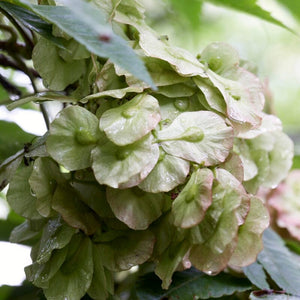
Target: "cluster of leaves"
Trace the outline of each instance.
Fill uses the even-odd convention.
[[[58,1],[48,0],[39,5],[33,5],[24,1],[3,1],[0,6],[40,33],[32,53],[32,60],[45,85],[51,92],[40,93],[11,103],[10,108],[32,101],[60,101],[66,105],[51,124],[46,135],[2,163],[0,167],[0,183],[2,188],[9,182],[7,199],[13,211],[27,219],[11,233],[11,242],[31,244],[33,264],[26,268],[27,279],[43,290],[47,299],[79,299],[87,293],[92,299],[105,299],[114,294],[114,273],[127,270],[134,266],[153,263],[155,273],[162,281],[162,289],[169,289],[174,271],[194,267],[202,272],[192,270],[192,275],[211,282],[209,275],[216,275],[228,267],[238,269],[253,263],[262,249],[262,234],[269,224],[268,213],[261,200],[255,195],[259,187],[273,188],[285,177],[292,163],[293,144],[282,131],[281,123],[276,117],[263,112],[264,102],[263,87],[256,76],[240,65],[238,54],[228,44],[218,43],[211,44],[197,57],[182,49],[172,47],[165,37],[159,36],[145,24],[143,8],[137,0],[111,1],[95,0],[88,4],[80,1]],[[248,280],[237,287],[222,286],[212,296],[216,297],[250,289]],[[223,274],[212,283],[229,279]],[[252,282],[256,277],[248,275]]]

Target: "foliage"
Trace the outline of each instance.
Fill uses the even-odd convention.
[[[254,285],[263,289],[279,288],[296,297],[300,295],[297,274],[300,270],[280,238],[270,230],[264,231],[269,225],[269,215],[266,207],[257,194],[260,187],[273,188],[285,178],[292,164],[293,142],[283,133],[280,119],[263,111],[265,103],[263,83],[243,64],[234,48],[224,43],[214,43],[208,46],[196,57],[184,49],[173,47],[164,36],[160,36],[146,24],[143,7],[138,0],[95,0],[91,1],[43,0],[36,5],[24,0],[9,0],[0,2],[0,7],[7,19],[2,26],[10,35],[4,42],[7,52],[30,78],[34,89],[34,95],[26,95],[8,105],[10,110],[31,101],[40,103],[49,131],[42,137],[33,139],[15,154],[9,150],[0,166],[0,185],[2,190],[8,183],[7,200],[13,210],[26,220],[11,232],[10,242],[32,245],[32,264],[25,269],[27,280],[42,290],[47,299],[111,299],[116,295],[133,299],[167,299],[216,298],[244,292],[249,294]],[[281,25],[253,1],[243,1],[237,8]],[[63,108],[50,124],[43,101],[63,103]],[[47,91],[39,91],[35,83],[40,76]],[[19,31],[25,43],[21,48],[15,30]],[[23,60],[32,59],[34,69],[27,68]],[[280,270],[279,260],[289,267],[289,272]],[[28,34],[28,29],[37,32],[33,39]],[[119,278],[122,271],[127,275],[125,281]],[[266,272],[274,281],[268,282]],[[130,269],[137,266],[135,274]]]

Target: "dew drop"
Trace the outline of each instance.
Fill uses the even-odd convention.
[[[177,99],[174,103],[175,108],[176,108],[180,111],[185,111],[187,110],[189,105],[189,101],[184,99]]]

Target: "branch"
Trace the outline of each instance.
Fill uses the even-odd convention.
[[[11,83],[5,78],[0,74],[0,83],[9,94],[11,94],[16,95],[20,97],[21,95],[21,91],[15,86]]]

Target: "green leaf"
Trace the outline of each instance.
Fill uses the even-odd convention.
[[[172,281],[172,275],[177,269],[181,262],[182,263],[184,257],[188,251],[190,247],[189,243],[186,240],[178,242],[179,241],[172,241],[171,243],[159,258],[157,265],[156,263],[155,273],[162,281],[162,285],[161,285],[163,289],[168,289]],[[190,262],[188,262],[187,268],[191,267],[190,266]]]
[[[218,298],[227,295],[231,295],[236,292],[243,292],[251,289],[251,285],[247,279],[234,277],[230,274],[222,273],[216,276],[209,276],[202,273],[193,268],[189,270],[181,272],[176,272],[173,277],[173,281],[168,290],[162,290],[160,287],[160,282],[156,276],[152,273],[143,276],[137,283],[137,293],[141,300],[160,300],[164,298],[173,299],[180,299],[184,300],[195,299],[203,299]]]
[[[190,169],[190,163],[180,158],[170,155],[166,153],[160,148],[160,156],[158,162],[154,168],[150,173],[138,186],[144,191],[152,193],[167,192],[171,190],[180,184],[184,183]]]
[[[24,144],[25,144],[31,141],[35,136],[24,131],[16,124],[11,122],[8,122],[0,120],[0,165],[4,160],[5,159],[14,154],[18,151],[24,148]]]
[[[52,208],[56,211],[63,217],[64,221],[72,227],[80,229],[88,235],[90,235],[96,232],[100,225],[98,218],[94,212],[87,206],[82,202],[80,195],[76,191],[66,184],[64,185],[58,185],[55,191],[52,201]]]
[[[169,154],[207,166],[214,165],[224,161],[228,155],[233,143],[232,128],[228,127],[223,119],[215,113],[207,111],[199,111],[195,112],[185,112],[181,114],[173,121],[171,125],[157,132],[157,136],[161,143],[162,148]]]
[[[111,141],[120,146],[131,144],[140,139],[156,127],[161,118],[160,114],[158,101],[152,96],[145,94],[139,94],[123,105],[108,110],[104,112],[100,119],[100,128],[107,136]]]
[[[39,264],[38,262],[34,262],[34,263],[26,267],[25,266],[25,271],[27,280],[32,282],[35,285],[42,288],[48,288],[49,286],[49,281],[58,271],[64,262],[66,258],[68,251],[68,247],[63,247],[65,248],[54,250],[52,254],[50,259],[46,262]]]
[[[268,22],[272,23],[288,30],[292,32],[294,32],[294,31],[285,25],[279,20],[273,17],[270,12],[266,11],[262,7],[258,5],[258,1],[256,0],[239,0],[241,1],[229,0],[224,1],[222,0],[205,0],[211,2],[216,5],[221,6],[222,6],[240,11],[246,13],[250,14]]]
[[[267,281],[266,274],[264,270],[262,265],[257,262],[254,262],[254,263],[248,266],[243,268],[243,270],[246,276],[253,284],[261,289],[266,289],[266,290],[270,289],[270,287]]]
[[[201,61],[205,61],[208,65],[209,68],[216,73],[220,75],[233,67],[237,67],[239,64],[239,56],[236,50],[228,44],[221,42],[214,42],[209,45],[202,51],[201,56]]]
[[[174,216],[174,225],[184,228],[189,228],[194,226],[200,223],[204,217],[207,210],[212,202],[212,186],[214,178],[212,171],[206,168],[202,169],[199,169],[192,174],[188,182],[180,193],[174,201],[172,205],[172,213]]]
[[[149,231],[135,231],[125,231],[119,234],[119,236],[110,242],[103,243],[97,244],[98,249],[101,253],[103,260],[104,266],[108,269],[112,271],[116,271],[127,270],[136,265],[142,264],[148,260],[151,256],[153,248],[155,242],[155,238],[153,234]]]
[[[32,173],[29,179],[29,183],[33,192],[36,196],[37,200],[36,206],[39,213],[44,217],[50,217],[53,212],[51,208],[51,204],[52,200],[57,184],[57,182],[61,183],[65,181],[64,177],[62,176],[56,163],[51,159],[47,157],[46,158],[42,157],[35,160]]]
[[[300,3],[298,1],[290,0],[277,0],[277,2],[284,6],[284,7],[288,9],[291,14],[295,16],[294,17],[300,21]]]
[[[91,166],[91,150],[95,147],[97,142],[100,137],[100,133],[98,127],[98,121],[97,117],[86,109],[79,106],[70,106],[60,112],[57,118],[50,124],[50,134],[47,140],[46,145],[49,154],[59,163],[69,170],[76,170],[86,168]]]
[[[25,8],[15,4],[4,1],[0,2],[0,7],[4,9],[16,19],[17,19],[27,27],[41,35],[43,37],[51,41],[57,46],[61,48],[65,48],[65,42],[63,38],[55,37],[52,33],[52,25],[46,22],[37,15],[29,10]],[[13,2],[18,2],[17,0]]]
[[[101,186],[96,183],[94,177],[92,182],[85,182],[75,181],[71,183],[71,186],[76,190],[77,194],[79,194],[82,201],[101,217],[106,218],[110,218],[114,217],[114,215],[107,201],[106,196],[106,188],[103,186]]]
[[[61,217],[54,219],[50,219],[44,227],[43,230],[39,245],[36,262],[40,264],[47,262],[50,258],[53,250],[57,249],[61,249],[65,247],[70,241],[75,232],[75,229],[65,224],[61,219]]]
[[[90,285],[92,280],[93,272],[93,262],[92,243],[88,237],[82,237],[79,244],[78,243],[76,248],[72,247],[72,241],[68,248],[69,250],[66,260],[57,273],[53,276],[49,282],[49,288],[45,289],[44,290],[45,295],[48,300],[66,300],[64,299],[80,300],[84,296]]]
[[[74,60],[69,62],[62,59],[59,54],[59,49],[50,41],[44,38],[40,38],[35,46],[32,54],[32,58],[35,68],[39,73],[43,79],[43,83],[47,88],[58,91],[64,90],[67,86],[75,82],[82,76],[86,69],[84,60]]]
[[[26,218],[35,219],[42,218],[37,211],[36,206],[36,198],[32,192],[28,181],[33,169],[32,166],[22,166],[15,174],[11,180],[7,194],[7,200],[12,209],[18,214]]]
[[[150,224],[154,221],[162,214],[162,210],[164,206],[165,199],[163,193],[157,194],[147,193],[143,191],[136,187],[123,190],[107,188],[107,200],[110,205],[112,210],[117,218],[121,221],[125,223],[129,228],[136,230],[142,230],[147,229]]]
[[[262,237],[263,232],[269,225],[269,221],[270,217],[267,209],[264,205],[261,199],[255,197],[251,197],[250,202],[250,210],[247,216],[244,224],[240,226],[238,234],[238,243],[228,264],[238,267],[243,267],[248,265],[256,261],[257,255],[263,248]]]
[[[14,101],[10,104],[6,106],[8,110],[12,110],[17,107],[21,106],[32,101],[35,101],[39,103],[45,101],[59,101],[64,103],[73,102],[77,102],[77,100],[71,97],[67,96],[64,95],[60,93],[48,92],[42,92],[36,94],[32,96],[25,97]]]
[[[139,184],[150,172],[154,167],[158,160],[159,156],[159,148],[157,143],[153,143],[153,138],[151,134],[149,134],[133,144],[119,147],[109,141],[97,146],[92,152],[92,158],[93,162],[92,166],[97,180],[100,184],[105,184],[114,188],[128,188]]]
[[[114,288],[113,284],[112,286],[113,280],[113,273],[107,270],[103,265],[103,259],[101,255],[101,252],[99,251],[97,246],[93,244],[93,257],[94,269],[92,282],[90,288],[89,286],[88,295],[94,299],[103,299],[103,300],[107,298],[109,294],[113,294]]]
[[[67,6],[42,6],[30,5],[30,8],[36,13],[50,22],[56,25],[65,32],[87,48],[91,52],[99,56],[108,58],[114,63],[119,65],[123,68],[127,70],[138,78],[149,84],[154,88],[155,88],[151,78],[148,73],[144,65],[134,52],[122,38],[115,34],[109,24],[106,22],[104,14],[92,3],[86,3],[79,0],[65,1],[63,2],[69,5]]]
[[[275,232],[269,229],[264,232],[263,238],[264,246],[263,250],[258,256],[258,262],[263,265],[264,268],[275,282],[278,286],[287,292],[293,295],[300,295],[300,263],[296,261],[289,250],[285,247],[284,242]]]
[[[11,232],[10,236],[9,241],[13,243],[17,243],[21,244],[27,241],[35,238],[39,236],[40,234],[41,228],[44,224],[44,220],[42,219],[40,220],[35,221],[29,220],[31,221],[27,220],[13,229]],[[34,222],[38,223],[40,225],[38,229],[35,226]]]

